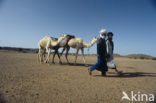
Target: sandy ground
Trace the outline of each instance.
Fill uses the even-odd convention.
[[[110,69],[109,70],[106,77],[101,77],[99,71],[94,71],[92,76],[88,76],[88,67],[84,66],[81,55],[78,58],[78,65],[70,65],[66,64],[66,61],[64,57],[62,57],[63,66],[58,63],[58,58],[55,59],[56,64],[51,64],[50,66],[46,64],[39,64],[37,61],[37,55],[30,53],[20,53],[8,51],[0,51],[0,103],[133,103],[126,100],[121,101],[122,95],[123,97],[122,90],[129,94],[133,90],[136,94],[139,90],[142,93],[152,94],[151,93],[156,94],[156,61],[150,60],[140,60],[124,58],[115,58],[116,62],[118,66],[118,69],[123,71],[122,75],[118,75],[114,70]],[[86,59],[87,62],[90,66],[96,62],[96,56],[87,56]],[[71,62],[74,61],[74,57],[69,55],[69,59]],[[140,103],[146,103],[145,101]]]

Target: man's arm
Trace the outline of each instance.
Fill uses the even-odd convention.
[[[108,55],[109,53],[109,41],[107,39],[106,44],[106,49]]]
[[[109,45],[109,41],[107,39],[106,44],[106,57],[109,58],[110,58],[110,54]]]
[[[114,42],[112,42],[112,53],[114,53]]]

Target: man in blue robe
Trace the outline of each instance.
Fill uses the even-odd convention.
[[[106,48],[106,40],[105,39],[107,32],[105,29],[102,29],[100,32],[100,38],[97,44],[97,63],[92,66],[89,70],[89,74],[92,75],[92,71],[96,69],[96,70],[101,71],[102,76],[106,76],[106,73],[108,70],[106,58],[107,53]]]

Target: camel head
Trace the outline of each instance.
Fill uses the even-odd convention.
[[[61,35],[58,39],[58,41],[59,43],[66,38],[67,38],[67,35]]]
[[[91,42],[92,44],[96,43],[99,39],[100,38],[94,37],[92,41]]]
[[[68,41],[73,38],[75,38],[75,36],[73,35],[68,34],[67,37],[67,41]]]

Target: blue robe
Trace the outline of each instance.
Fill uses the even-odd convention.
[[[107,53],[106,48],[106,43],[105,39],[100,38],[98,43],[97,44],[97,52],[98,58],[97,59],[97,63],[93,65],[90,69],[90,71],[92,71],[96,69],[97,70],[102,71],[100,72],[104,72],[108,71],[107,63],[106,58]]]

